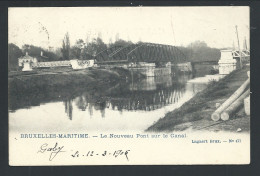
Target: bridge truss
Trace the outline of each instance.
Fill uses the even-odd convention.
[[[165,62],[180,63],[185,62],[188,60],[187,59],[183,52],[175,46],[158,44],[150,43],[141,43],[137,44],[134,44],[126,46],[117,46],[109,48],[99,53],[95,56],[95,60],[99,63],[104,63],[123,62]]]
[[[250,57],[250,51],[248,50],[242,50],[241,53],[241,57]],[[234,50],[236,51],[232,51],[233,57],[240,57],[240,55],[239,51]]]

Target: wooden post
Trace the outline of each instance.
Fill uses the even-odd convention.
[[[239,109],[243,104],[245,98],[250,94],[250,90],[249,89],[245,92],[236,100],[225,110],[223,110],[225,111],[221,113],[221,119],[225,121],[228,120],[229,120],[230,117],[236,112],[238,111],[236,110],[240,110]]]
[[[211,115],[211,119],[215,121],[218,121],[220,118],[220,114],[228,107],[242,94],[249,84],[250,83],[250,79],[248,79],[231,95],[215,112]]]

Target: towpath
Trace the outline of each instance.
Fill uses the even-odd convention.
[[[157,122],[147,129],[147,131],[176,131],[193,130],[222,131],[245,132],[250,132],[250,117],[246,115],[243,108],[234,115],[230,120],[226,121],[221,121],[215,122],[211,119],[211,115],[216,109],[216,103],[222,103],[238,89],[248,77],[246,72],[250,70],[249,66],[245,66],[243,69],[235,71],[218,82],[212,82],[206,89],[199,93],[181,107],[165,115],[165,117],[157,121]]]

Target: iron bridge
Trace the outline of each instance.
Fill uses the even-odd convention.
[[[137,44],[134,44],[126,46],[117,46],[111,47],[99,53],[95,56],[95,59],[97,63],[106,63],[135,62],[166,62],[179,63],[186,62],[187,58],[181,50],[174,46],[150,43],[141,43]]]

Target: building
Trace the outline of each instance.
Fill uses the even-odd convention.
[[[18,66],[21,67],[22,67],[22,71],[31,71],[33,67],[37,66],[37,61],[38,63],[37,59],[28,55],[28,52],[26,52],[26,55],[19,58],[18,59]]]

